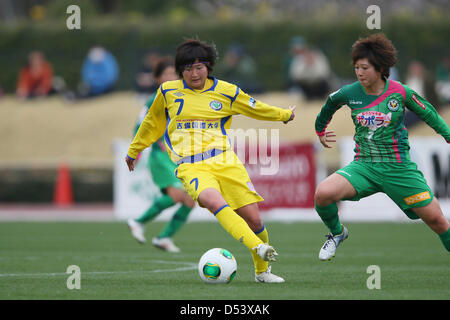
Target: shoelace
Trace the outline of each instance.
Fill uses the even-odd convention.
[[[328,239],[327,240],[322,248],[325,249],[326,249],[329,243],[329,240],[332,240],[335,244],[336,246],[336,243],[334,239],[334,236],[332,234],[328,234],[324,236]]]

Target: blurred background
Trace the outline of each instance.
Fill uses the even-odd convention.
[[[287,126],[253,121],[242,117],[234,117],[232,128],[275,128],[280,130],[280,140],[289,144],[311,144],[313,152],[315,182],[342,166],[341,148],[324,151],[316,147],[314,120],[328,94],[355,80],[350,58],[351,44],[360,37],[382,31],[392,40],[398,51],[399,62],[390,77],[409,85],[432,103],[449,124],[450,120],[450,2],[445,0],[384,1],[258,0],[164,0],[129,1],[109,0],[0,0],[0,205],[7,208],[17,204],[70,205],[101,205],[108,213],[114,202],[115,140],[130,141],[138,114],[146,98],[156,89],[151,73],[154,62],[160,57],[173,55],[176,47],[185,37],[196,37],[216,45],[219,52],[219,59],[213,74],[217,78],[233,82],[258,99],[282,107],[297,104],[296,120]],[[348,112],[344,108],[335,115],[330,126],[341,137],[353,135],[353,126]],[[437,137],[432,129],[411,114],[406,116],[410,137]],[[381,30],[368,30],[366,22],[371,14],[366,12],[369,5],[378,5],[381,10]],[[73,3],[80,7],[80,29],[68,30],[67,23],[72,14],[66,11]],[[441,198],[449,198],[449,169],[441,164],[444,185],[439,193]],[[90,65],[103,63],[102,72],[97,75]],[[301,65],[297,58],[302,54],[310,65]],[[440,149],[448,147],[440,136]]]

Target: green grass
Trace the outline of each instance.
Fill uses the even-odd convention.
[[[0,223],[0,299],[94,299],[211,300],[215,299],[228,300],[245,299],[249,300],[350,299],[450,299],[450,266],[449,253],[445,250],[438,237],[422,223],[401,224],[348,223],[349,237],[338,250],[336,258],[330,262],[320,262],[317,257],[319,249],[325,239],[326,228],[320,223],[266,223],[272,244],[279,252],[278,261],[272,264],[273,272],[286,278],[285,284],[259,284],[254,282],[253,267],[250,255],[247,249],[222,230],[218,223],[188,223],[174,239],[183,252],[171,255],[149,245],[139,245],[130,235],[126,225],[119,223],[43,223]],[[214,247],[223,247],[235,254],[238,264],[238,273],[232,283],[227,285],[207,285],[200,280],[196,267],[199,258],[207,250]],[[65,273],[69,265],[78,265],[81,270],[81,290],[68,290],[66,284],[69,274]],[[381,290],[369,290],[366,285],[369,275],[366,268],[371,265],[378,265],[381,270]],[[162,223],[148,224],[146,234],[149,240],[163,227]]]

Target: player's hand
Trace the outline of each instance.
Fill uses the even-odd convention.
[[[335,138],[332,138],[337,136],[334,133],[334,131],[326,131],[324,135],[323,136],[319,136],[319,139],[322,145],[327,148],[331,148],[333,147],[328,144],[330,142],[336,142]]]
[[[291,109],[292,113],[290,117],[287,121],[283,121],[284,124],[286,124],[294,119],[295,115],[295,110],[296,106],[294,105],[295,106],[290,106],[289,109],[290,111]]]
[[[126,155],[125,160],[127,165],[130,172],[134,170],[136,160],[134,159],[132,159],[127,156]]]

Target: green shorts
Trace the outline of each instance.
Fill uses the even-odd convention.
[[[183,186],[180,180],[176,178],[174,172],[177,166],[177,165],[172,162],[169,156],[166,152],[162,151],[152,151],[149,156],[148,165],[154,182],[164,193],[164,189],[170,186],[180,189],[183,189]]]
[[[417,165],[413,162],[399,163],[380,163],[360,162],[354,161],[336,172],[347,179],[357,191],[357,196],[344,200],[357,201],[363,198],[379,192],[383,192],[397,204],[410,219],[420,219],[410,208],[421,207],[428,205],[432,200],[434,196],[421,171],[417,170]]]

